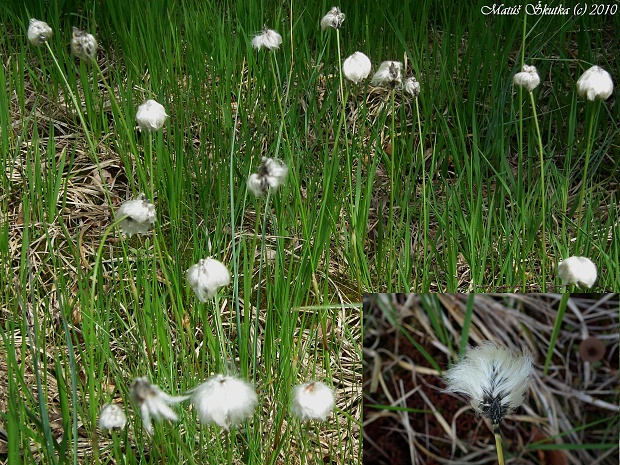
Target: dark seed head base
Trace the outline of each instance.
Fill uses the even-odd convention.
[[[501,394],[493,398],[489,393],[485,392],[483,400],[480,404],[479,408],[483,415],[491,420],[493,425],[498,425],[508,412],[508,406],[502,404],[501,399],[505,396]]]

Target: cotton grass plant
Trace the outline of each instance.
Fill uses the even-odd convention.
[[[42,314],[40,341],[59,358],[59,367],[44,359],[37,374],[58,373],[59,383],[42,382],[36,396],[22,399],[18,380],[11,378],[11,390],[20,400],[10,412],[11,445],[10,460],[19,460],[23,445],[27,461],[84,460],[95,462],[111,459],[137,463],[147,460],[143,450],[155,460],[174,457],[184,461],[224,462],[281,460],[302,440],[297,429],[279,421],[290,416],[287,398],[303,364],[304,376],[335,377],[339,383],[344,414],[310,433],[321,439],[311,443],[312,453],[323,453],[320,443],[339,461],[361,462],[358,440],[345,441],[357,424],[352,396],[360,380],[346,381],[358,368],[345,375],[342,366],[354,366],[359,359],[357,323],[338,323],[359,320],[359,308],[332,304],[326,276],[319,274],[315,288],[295,256],[287,255],[289,236],[299,234],[297,211],[285,214],[289,191],[279,188],[268,203],[278,217],[278,244],[271,243],[271,210],[266,215],[265,249],[271,255],[259,279],[250,231],[255,199],[245,196],[245,174],[259,165],[242,156],[248,131],[236,136],[220,105],[229,96],[245,107],[244,95],[235,92],[245,82],[219,70],[220,82],[192,78],[190,69],[203,72],[205,52],[181,54],[181,43],[194,37],[204,45],[204,33],[187,28],[184,37],[172,32],[170,17],[155,11],[130,27],[117,27],[136,17],[105,6],[95,28],[85,26],[101,43],[91,67],[72,58],[68,45],[71,26],[48,14],[45,18],[57,31],[48,47],[30,48],[28,60],[41,59],[53,81],[42,80],[44,100],[56,98],[58,113],[49,113],[61,126],[33,117],[21,128],[37,142],[23,153],[33,162],[24,165],[32,185],[2,180],[2,187],[26,194],[24,251],[35,241],[33,259],[63,237],[64,249],[46,259],[45,277],[36,271],[41,262],[15,261],[23,271],[23,302],[36,302],[37,309],[53,306],[54,322]],[[128,424],[121,434],[94,433],[102,403],[128,403],[127,377],[147,377],[154,386],[174,386],[182,393],[230,365],[257,388],[262,400],[254,413],[258,421],[227,436],[193,422],[187,403],[173,407],[180,421],[153,423],[153,436],[145,435],[135,411],[128,407]],[[232,286],[220,289],[211,301],[200,303],[185,280],[185,271],[200,258],[212,255],[230,264]],[[122,218],[115,215],[124,201],[143,191],[157,209],[156,221],[146,234],[124,238],[117,227]],[[22,308],[2,295],[2,347],[19,346],[28,326]],[[166,113],[172,115],[160,132],[134,131],[136,108],[150,96],[166,104]],[[68,426],[64,434],[50,427],[46,393],[59,391],[62,406],[50,397]],[[13,424],[25,407],[40,414],[40,422]],[[192,11],[211,19],[200,4],[173,7],[181,16]],[[77,433],[78,420],[88,428],[90,450],[83,449]],[[54,137],[60,126],[75,131],[76,138]],[[32,451],[27,443],[33,435],[44,448]],[[170,72],[187,66],[187,82]],[[21,74],[22,94],[29,92],[26,74]],[[4,154],[2,159],[21,163],[21,156]],[[14,358],[9,360],[16,373],[23,370]],[[47,290],[49,286],[64,295],[61,300]],[[2,198],[2,227],[8,210]],[[16,133],[1,132],[15,144]],[[309,244],[294,254],[309,255]],[[150,43],[154,36],[162,39],[157,47]],[[233,168],[233,182],[229,182],[229,160]],[[9,271],[2,266],[2,285]],[[58,61],[58,68],[51,61],[50,50]],[[242,195],[229,196],[229,187]],[[66,333],[60,322],[67,318]],[[82,235],[72,235],[83,225]],[[315,236],[322,242],[326,232]],[[78,264],[66,272],[68,263]],[[73,343],[73,356],[66,343]],[[21,38],[27,45],[25,28]],[[236,70],[243,62],[234,60]]]
[[[490,420],[495,437],[499,464],[504,465],[503,452],[500,433],[500,423],[508,413],[512,412],[523,403],[532,371],[532,360],[529,355],[513,354],[507,349],[498,347],[491,342],[487,341],[466,352],[463,358],[446,372],[445,377],[447,384],[446,391],[462,393],[470,397],[470,403],[476,412]]]
[[[524,139],[514,133],[519,113],[510,82],[512,72],[520,71],[519,40],[522,22],[500,19],[482,27],[481,19],[460,7],[453,11],[457,33],[476,32],[480,40],[457,43],[453,37],[433,30],[441,4],[416,9],[399,4],[394,8],[380,9],[365,28],[363,21],[367,14],[357,6],[340,8],[347,17],[338,31],[330,27],[321,32],[320,21],[332,4],[278,16],[279,5],[268,15],[260,7],[238,22],[244,33],[221,26],[241,41],[224,41],[221,34],[188,52],[166,23],[130,26],[130,19],[106,7],[102,13],[113,18],[119,29],[84,19],[68,25],[88,31],[102,43],[98,59],[112,92],[104,91],[89,65],[60,57],[79,72],[66,75],[73,89],[85,93],[88,123],[102,139],[112,120],[126,134],[116,139],[124,171],[136,171],[129,179],[131,189],[119,196],[126,199],[140,192],[155,200],[158,188],[177,193],[184,173],[207,181],[209,167],[218,175],[222,166],[218,161],[230,153],[230,134],[237,107],[241,126],[237,147],[249,147],[252,159],[233,164],[236,178],[246,178],[264,156],[281,158],[291,169],[288,189],[297,217],[330,217],[302,233],[310,239],[322,228],[321,237],[344,237],[328,244],[338,256],[351,258],[345,281],[351,293],[395,288],[462,290],[518,286],[522,289],[540,289],[542,279],[542,206],[540,177],[530,175],[541,167],[530,109],[524,108]],[[581,39],[581,65],[546,39],[551,28],[571,38],[579,34],[572,23],[563,24],[556,17],[549,24],[527,23],[524,63],[536,65],[546,80],[533,92],[539,106],[554,109],[538,115],[544,141],[546,250],[545,282],[553,285],[553,264],[571,252],[600,258],[615,271],[614,253],[602,230],[614,229],[615,204],[603,187],[614,181],[614,172],[607,163],[605,147],[613,147],[613,131],[594,131],[588,172],[602,178],[587,188],[583,222],[594,227],[577,226],[573,213],[575,185],[583,168],[585,141],[582,131],[584,105],[572,104],[576,78],[595,61]],[[411,125],[416,125],[413,102],[400,106],[400,94],[396,95],[394,148],[395,172],[384,149],[392,118],[382,119],[380,92],[368,87],[366,79],[354,86],[344,79],[346,99],[335,94],[324,79],[340,82],[337,64],[358,49],[372,59],[375,72],[382,60],[408,61],[408,73],[413,72],[424,90],[419,99],[423,137]],[[171,116],[163,131],[149,136],[135,132],[133,117],[138,106],[149,98],[162,102]],[[266,26],[279,33],[283,42],[276,51],[254,50],[250,40]],[[396,201],[391,227],[383,218],[385,182],[393,179]],[[106,58],[118,58],[119,45],[130,51],[131,64],[118,75],[105,66]],[[598,51],[607,36],[608,25],[600,17],[591,29],[597,31],[592,43]],[[336,148],[333,115],[346,121],[348,146],[341,134]],[[325,201],[308,208],[304,191],[296,188],[304,182],[311,196]],[[600,117],[614,125],[615,109],[604,103]],[[274,57],[279,62],[278,81],[265,75]],[[167,136],[170,130],[184,128],[187,144]],[[177,78],[177,69],[192,69],[194,82]],[[498,58],[489,75],[481,71],[487,57]],[[170,208],[178,221],[182,212],[179,195]],[[188,29],[188,38],[200,43],[198,25]],[[614,70],[607,55],[596,62],[601,68]],[[326,255],[319,247],[311,251],[313,264]],[[238,216],[247,211],[240,201],[230,205]],[[180,17],[192,18],[190,6],[176,9]],[[320,166],[330,167],[329,180],[322,181]],[[151,36],[162,38],[160,50],[153,48]],[[38,56],[45,48],[28,47],[28,53]],[[332,163],[338,154],[348,156],[343,164]],[[223,24],[222,18],[210,18],[205,24]],[[163,174],[171,174],[171,183],[158,181]],[[336,35],[340,35],[340,56],[336,56]],[[592,243],[585,231],[599,231]],[[335,199],[349,197],[341,210]],[[119,94],[118,105],[105,94]],[[241,99],[237,103],[236,91],[243,82]],[[61,44],[58,31],[49,42]],[[426,170],[425,185],[421,186],[421,169]],[[593,219],[594,204],[603,212]],[[231,8],[232,19],[243,13]],[[141,78],[144,85],[127,86]],[[502,48],[496,37],[507,38]],[[145,68],[149,69],[148,81],[143,80]],[[468,60],[462,67],[458,55]],[[207,167],[204,158],[216,161]],[[282,137],[275,134],[282,123]],[[153,170],[147,161],[152,154]]]
[[[616,461],[619,410],[615,389],[605,387],[608,383],[617,384],[613,351],[608,343],[617,339],[615,331],[601,322],[617,320],[618,299],[616,294],[572,294],[555,343],[551,341],[553,329],[549,323],[556,317],[563,295],[532,293],[458,294],[376,294],[364,298],[364,416],[365,460],[373,462],[390,453],[395,465],[421,464],[437,458],[453,463],[468,463],[472,461],[497,462],[493,423],[506,414],[499,424],[505,463],[561,460],[583,463],[595,461],[610,465]],[[550,348],[554,358],[546,375],[537,363],[531,363],[531,377],[523,377],[528,370],[528,358],[541,359]],[[571,392],[571,408],[565,408],[567,398],[560,392]],[[445,393],[445,388],[454,388],[459,394]],[[517,408],[508,414],[509,406]]]
[[[521,72],[516,73],[513,79],[513,83],[520,89],[525,89],[528,93],[530,100],[537,137],[540,168],[540,180],[541,190],[540,197],[543,221],[541,223],[542,247],[541,265],[542,279],[542,292],[546,291],[547,240],[546,229],[546,209],[547,187],[545,183],[545,168],[542,138],[538,121],[535,101],[533,92],[540,83],[540,78],[537,70],[535,66],[523,64]],[[521,126],[523,122],[523,117],[521,114]],[[519,99],[521,101],[521,93]]]
[[[36,437],[45,460],[79,451],[78,419],[92,433],[102,404],[127,398],[127,379],[146,376],[158,386],[175,386],[181,393],[228,368],[253,385],[263,400],[249,428],[227,438],[186,422],[190,416],[179,410],[186,432],[179,434],[164,421],[154,427],[155,460],[179,456],[212,463],[248,457],[263,462],[289,455],[302,432],[287,421],[291,386],[308,379],[334,379],[332,385],[354,390],[340,368],[359,334],[342,323],[355,321],[356,308],[350,307],[365,291],[415,289],[449,290],[540,289],[540,221],[546,221],[549,264],[574,253],[591,257],[602,271],[596,285],[606,289],[618,281],[617,216],[614,172],[603,163],[613,151],[618,106],[604,105],[598,117],[608,132],[592,131],[590,172],[596,178],[587,186],[581,226],[564,206],[575,204],[576,176],[583,164],[582,111],[586,105],[573,105],[576,59],[549,34],[577,40],[580,61],[615,69],[607,43],[609,27],[603,18],[586,18],[587,41],[575,24],[556,17],[527,29],[527,52],[541,71],[554,70],[536,101],[550,110],[539,113],[541,133],[554,135],[545,150],[546,214],[542,216],[539,176],[520,177],[513,172],[518,147],[522,154],[518,169],[538,168],[536,144],[515,141],[511,70],[517,68],[520,24],[512,18],[482,21],[480,13],[460,4],[389,2],[369,14],[361,4],[341,5],[346,18],[340,29],[320,29],[320,20],[332,5],[308,6],[248,2],[220,8],[215,2],[151,3],[146,11],[115,0],[98,4],[96,11],[74,11],[68,3],[26,12],[15,2],[0,12],[7,29],[0,42],[6,61],[0,71],[0,120],[4,174],[0,179],[0,274],[4,345],[34,348],[31,354],[55,353],[55,359],[40,359],[42,380],[57,372],[67,405],[51,400],[67,424],[65,442],[46,417],[44,381],[34,396],[19,397],[24,387],[12,377],[10,390],[19,400],[8,413],[12,433],[12,460],[36,461],[26,438]],[[422,91],[417,99],[397,89],[373,88],[366,77],[355,85],[343,79],[343,59],[357,50],[367,54],[376,72],[382,59],[403,61],[403,78],[414,72]],[[232,281],[207,302],[199,302],[185,278],[185,270],[207,256],[218,257],[230,271]],[[147,234],[125,238],[118,234],[114,211],[142,191],[157,208],[157,219]],[[342,462],[349,461],[357,443],[343,440],[355,428],[355,415],[339,407],[331,421],[310,430]],[[264,157],[281,159],[289,168],[286,184],[256,199],[244,184]],[[149,98],[163,103],[169,117],[157,132],[135,131],[137,107]],[[99,41],[95,60],[78,60],[69,47],[73,25]],[[31,47],[26,32],[32,16],[48,23],[55,33],[41,47]],[[252,38],[266,25],[278,31],[277,50],[253,49]],[[130,417],[126,450],[141,450],[152,441],[141,436],[140,421]],[[37,330],[44,347],[21,344],[29,329]],[[28,411],[41,412],[40,423],[24,421]],[[14,372],[24,376],[27,367],[10,358]],[[103,440],[92,454],[110,454]],[[525,113],[524,131],[535,130]],[[337,394],[340,406],[351,396]]]

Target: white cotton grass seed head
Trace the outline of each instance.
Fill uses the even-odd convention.
[[[275,190],[280,186],[284,184],[286,180],[288,172],[288,167],[281,160],[274,158],[269,158],[263,157],[262,162],[257,173],[265,178],[269,189]]]
[[[249,383],[235,377],[219,374],[210,378],[191,391],[191,402],[195,407],[199,420],[206,424],[214,423],[227,430],[232,426],[239,424],[247,418],[251,417],[258,403],[257,394]]]
[[[41,46],[51,38],[53,34],[53,30],[46,22],[31,18],[29,24],[27,35],[28,39],[32,45],[37,46]]]
[[[267,191],[268,187],[265,178],[256,173],[252,173],[248,178],[246,183],[249,190],[257,197],[263,195]]]
[[[247,184],[248,189],[256,196],[260,196],[264,194],[269,190],[274,191],[286,182],[288,171],[287,165],[280,159],[263,157],[257,173],[253,173],[248,177]]]
[[[463,358],[445,373],[445,379],[448,385],[445,391],[463,393],[470,397],[470,403],[476,412],[488,418],[494,425],[498,425],[505,416],[523,403],[532,371],[532,359],[530,355],[514,353],[508,349],[499,347],[490,341],[486,341],[474,348],[468,348]]]
[[[339,8],[334,6],[330,10],[321,20],[321,29],[324,30],[330,27],[335,29],[339,29],[342,25],[345,19],[345,14],[341,12]]]
[[[514,85],[524,88],[529,92],[532,92],[540,83],[540,78],[535,67],[528,65],[523,65],[521,72],[515,74],[513,81]]]
[[[95,60],[98,48],[98,44],[94,36],[73,26],[73,34],[71,44],[73,54],[79,58],[86,61]]]
[[[321,382],[314,381],[308,383],[295,386],[293,390],[293,397],[291,409],[292,413],[302,421],[316,420],[325,421],[335,406],[334,394],[333,390]]]
[[[194,265],[187,270],[186,275],[188,282],[200,302],[206,302],[215,296],[217,289],[226,286],[230,284],[230,274],[226,266],[221,262],[212,258],[200,259],[195,265]]]
[[[117,220],[121,220],[119,226],[123,233],[130,237],[134,234],[147,234],[154,224],[156,219],[156,212],[154,204],[150,203],[147,199],[145,195],[141,193],[133,200],[129,200],[123,203],[116,213]]]
[[[420,93],[420,84],[413,75],[409,77],[402,83],[402,88],[403,92],[408,94],[414,98],[418,97]]]
[[[582,97],[585,96],[588,100],[593,101],[596,99],[605,100],[613,93],[613,82],[610,74],[602,68],[598,66],[593,66],[584,72],[577,81],[577,89],[578,95]]]
[[[362,80],[366,79],[370,73],[371,69],[371,61],[364,53],[357,51],[344,61],[342,67],[344,76],[355,84],[357,84]]]
[[[124,410],[119,406],[115,404],[105,404],[100,413],[98,424],[98,427],[103,430],[121,430],[125,428],[127,420]]]
[[[591,288],[594,284],[597,278],[597,270],[596,266],[589,258],[581,256],[572,256],[558,263],[558,275],[562,280],[564,284],[574,284],[583,288]]]
[[[393,87],[402,82],[403,63],[395,61],[383,61],[379,68],[372,78],[371,83],[374,86],[385,85],[389,85]]]
[[[164,107],[155,100],[150,99],[138,107],[136,118],[139,130],[153,131],[157,131],[161,129],[169,115],[167,115]]]
[[[178,415],[169,407],[190,398],[187,396],[171,396],[160,389],[157,385],[151,384],[147,377],[141,377],[135,379],[132,384],[130,390],[130,398],[138,408],[139,407],[145,430],[150,434],[154,433],[151,419],[159,420],[163,419],[173,421],[178,421]]]
[[[262,32],[254,37],[251,42],[253,48],[259,50],[264,47],[269,50],[277,50],[282,43],[282,38],[280,34],[274,30],[269,29],[265,27]]]

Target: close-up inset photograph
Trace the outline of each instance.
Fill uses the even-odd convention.
[[[611,465],[618,462],[619,419],[618,394],[618,330],[619,300],[617,294],[373,294],[364,297],[363,452],[365,465],[443,464],[492,464],[555,465],[593,463]]]

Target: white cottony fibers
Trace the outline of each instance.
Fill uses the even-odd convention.
[[[593,66],[584,72],[578,80],[577,83],[578,96],[586,96],[588,100],[592,101],[596,99],[606,100],[613,92],[613,82],[609,73],[599,66]]]
[[[402,87],[403,92],[410,94],[412,97],[417,98],[420,93],[420,84],[413,75],[403,82]]]
[[[558,264],[558,276],[562,279],[564,284],[574,284],[582,287],[591,288],[594,284],[597,278],[597,270],[596,266],[589,258],[580,256],[573,256],[566,259]]]
[[[316,381],[296,386],[293,390],[292,413],[303,421],[316,420],[325,421],[327,417],[333,409],[335,404],[333,390],[321,382]]]
[[[123,203],[116,214],[117,220],[126,217],[119,224],[121,231],[130,237],[134,234],[146,234],[152,227],[156,219],[156,213],[154,204],[149,203],[145,195],[140,193],[135,200],[130,200]]]
[[[275,191],[280,186],[285,183],[288,172],[288,167],[279,159],[262,157],[262,162],[258,170],[258,173],[252,173],[247,180],[247,184],[248,188],[254,195],[259,196],[265,193],[269,190]]]
[[[140,130],[156,131],[162,128],[168,116],[163,106],[154,100],[151,99],[139,106],[136,115],[136,119]]]
[[[187,280],[190,286],[195,293],[200,302],[205,302],[214,297],[218,288],[229,285],[230,281],[230,273],[224,264],[217,260],[212,258],[202,259],[187,270],[186,274]]]
[[[469,396],[471,404],[476,412],[485,416],[490,419],[492,423],[497,425],[506,415],[522,404],[528,385],[528,381],[532,371],[532,360],[529,355],[513,354],[509,349],[498,347],[490,341],[485,341],[475,348],[468,348],[462,360],[449,369],[445,375],[445,379],[448,385],[446,391],[463,393]]]
[[[265,28],[262,32],[254,37],[251,42],[253,47],[258,50],[264,47],[269,50],[273,50],[278,49],[282,42],[282,38],[280,34],[274,30],[269,29]]]
[[[73,35],[71,43],[71,47],[74,55],[83,60],[94,60],[96,57],[98,46],[97,42],[94,37],[94,36],[73,26]]]
[[[227,430],[233,425],[239,424],[245,419],[251,416],[258,403],[257,394],[249,383],[234,377],[220,374],[212,377],[191,391],[191,401],[196,409],[198,417],[202,423],[215,423]]]
[[[371,70],[371,61],[366,55],[361,52],[357,51],[346,59],[344,61],[342,66],[345,77],[357,85],[362,80],[367,78]]]
[[[247,186],[250,191],[256,196],[260,196],[267,191],[268,187],[264,178],[256,173],[252,173],[248,178],[247,182]]]
[[[403,63],[395,61],[385,61],[381,63],[379,68],[372,78],[371,83],[372,85],[376,86],[384,84],[389,84],[393,86],[397,84],[401,83],[402,79]]]
[[[516,73],[513,79],[513,83],[518,86],[525,88],[529,92],[533,91],[540,83],[540,78],[535,67],[527,65],[523,65],[522,72]]]
[[[99,420],[98,425],[100,429],[105,430],[112,430],[117,429],[121,430],[125,428],[126,422],[126,416],[122,408],[115,404],[106,404],[102,409]]]
[[[46,42],[51,38],[53,34],[53,30],[46,22],[37,20],[31,17],[27,34],[28,39],[33,45],[38,46],[42,45]]]
[[[158,386],[151,384],[145,376],[134,380],[130,389],[130,396],[133,402],[140,408],[140,412],[142,416],[144,428],[149,434],[153,434],[153,428],[151,422],[151,417],[157,420],[164,419],[174,421],[178,421],[178,416],[169,406],[187,400],[189,396],[171,396],[161,390]]]
[[[329,27],[336,29],[340,28],[345,19],[345,14],[341,12],[341,10],[337,7],[333,7],[321,20],[321,29],[324,30]]]

